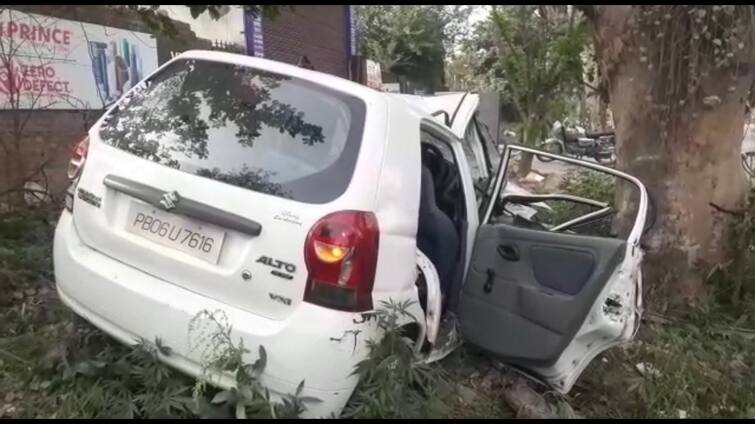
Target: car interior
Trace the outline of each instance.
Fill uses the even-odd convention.
[[[449,145],[431,135],[423,132],[421,147],[422,166],[420,204],[418,221],[417,246],[433,264],[438,272],[443,298],[443,308],[444,312],[449,293],[454,293],[453,288],[460,288],[463,271],[462,263],[467,225],[464,194],[458,168]],[[426,305],[425,287],[420,287],[420,297],[423,309]]]

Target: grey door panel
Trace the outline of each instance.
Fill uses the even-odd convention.
[[[531,257],[535,280],[543,286],[568,295],[575,295],[579,293],[595,270],[596,261],[594,256],[591,252],[569,248],[537,245],[530,247]]]
[[[599,294],[622,259],[627,245],[623,240],[582,236],[522,228],[500,223],[481,226],[478,230],[470,267],[458,307],[463,337],[468,342],[511,362],[523,364],[548,365],[555,362],[579,329]]]

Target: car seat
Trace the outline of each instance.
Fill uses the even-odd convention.
[[[440,279],[441,293],[445,294],[453,276],[453,272],[458,254],[459,244],[459,237],[452,220],[437,206],[435,195],[435,187],[433,175],[427,167],[423,166],[421,177],[421,189],[419,215],[417,235],[417,246],[430,260],[435,267]]]

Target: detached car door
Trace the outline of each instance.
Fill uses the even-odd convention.
[[[644,231],[648,200],[645,188],[639,180],[629,175],[600,165],[543,153],[522,146],[508,145],[505,150],[494,183],[495,202],[490,203],[483,212],[474,243],[473,252],[457,310],[462,336],[466,342],[550,385],[559,392],[567,393],[590,361],[601,352],[634,336],[639,325],[642,305],[640,266],[643,254],[639,240]],[[605,225],[593,225],[599,220],[616,216],[611,205],[564,192],[581,171],[596,172],[616,181],[615,185],[625,194],[624,200],[635,207],[636,215]],[[538,181],[542,183],[531,191],[545,194],[505,194],[505,187],[514,176],[511,163],[524,153],[556,158],[566,164],[563,168],[552,168],[550,173],[531,173],[523,182]],[[545,211],[549,216],[540,220],[507,213],[505,202],[541,203],[547,200],[564,201],[567,205]],[[589,224],[601,231],[582,231]],[[553,178],[562,182],[554,188]],[[551,222],[554,215],[563,222]],[[623,230],[617,229],[619,221],[623,222]],[[617,232],[624,231],[624,237],[618,237]],[[563,215],[576,212],[576,216]]]

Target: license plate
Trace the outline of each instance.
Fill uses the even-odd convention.
[[[218,227],[178,215],[165,212],[152,206],[132,202],[127,218],[125,230],[157,243],[180,251],[213,264],[217,264],[226,233]]]

